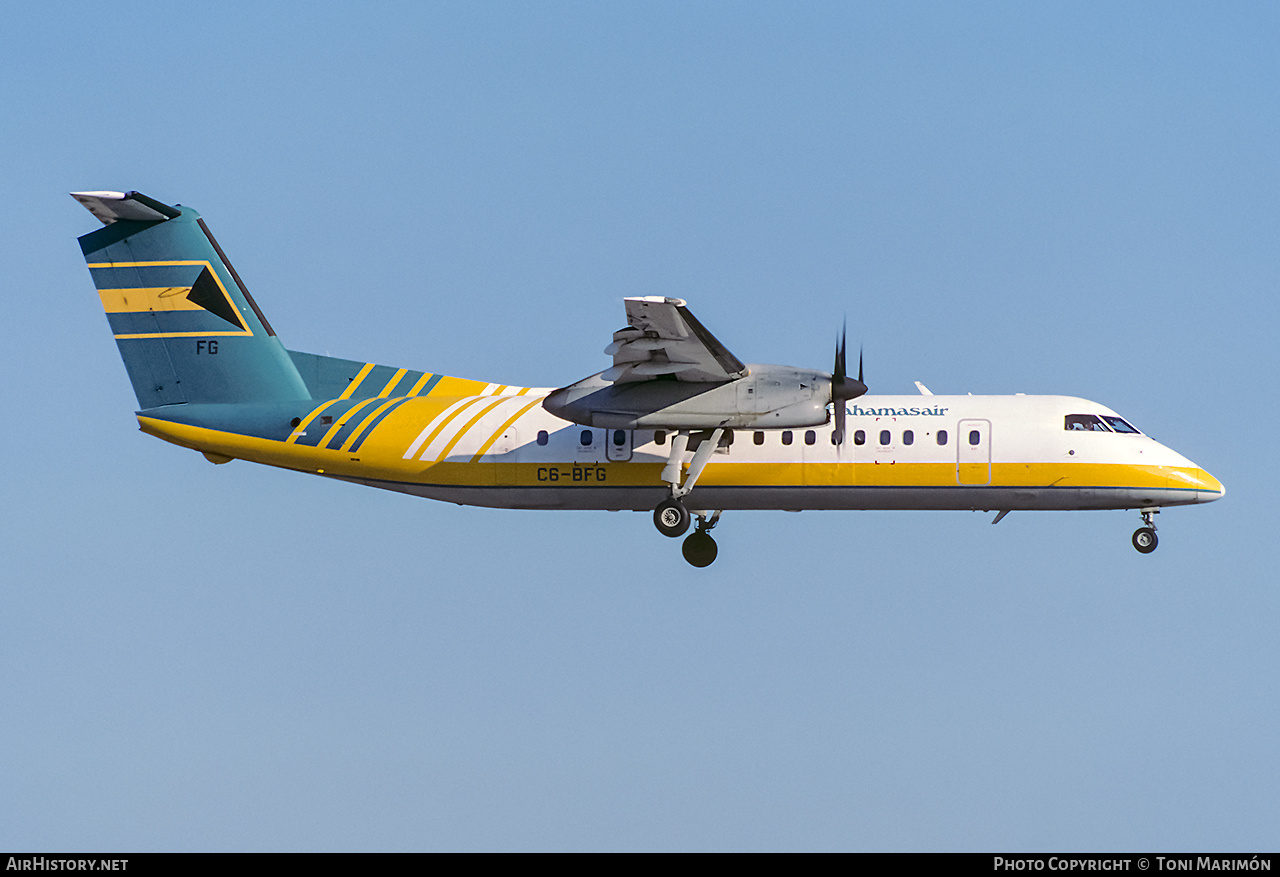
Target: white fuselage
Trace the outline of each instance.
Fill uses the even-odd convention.
[[[1120,419],[1107,407],[1070,396],[864,396],[848,404],[848,439],[839,449],[833,444],[831,425],[795,430],[737,431],[715,451],[687,502],[692,509],[1090,509],[1149,508],[1211,501],[1224,495],[1222,485],[1196,464],[1141,433],[1116,431],[1106,426],[1106,418]],[[652,509],[668,491],[658,475],[670,455],[669,432],[590,428],[560,420],[535,404],[507,426],[496,443],[493,434],[498,414],[469,421],[462,413],[478,398],[422,423],[421,435],[435,430],[435,449],[448,440],[448,455],[434,458],[420,448],[403,448],[407,478],[369,478],[353,471],[325,473],[373,485],[460,503],[516,508]],[[1090,416],[1104,425],[1086,429],[1067,429],[1067,418]],[[462,462],[487,468],[482,478],[456,476]],[[531,393],[511,402],[528,404]]]

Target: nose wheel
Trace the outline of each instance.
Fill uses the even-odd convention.
[[[1144,554],[1153,552],[1158,547],[1158,540],[1156,532],[1153,528],[1143,527],[1135,531],[1132,537],[1132,541],[1135,549]]]
[[[1156,534],[1156,528],[1153,521],[1153,515],[1159,511],[1158,509],[1146,509],[1141,511],[1144,526],[1136,530],[1132,536],[1132,543],[1135,549],[1141,553],[1148,554],[1156,550],[1158,543],[1158,538]]]

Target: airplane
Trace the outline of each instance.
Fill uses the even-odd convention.
[[[216,465],[239,459],[459,504],[506,508],[652,511],[656,529],[673,539],[685,535],[683,557],[696,568],[711,565],[719,550],[710,532],[728,510],[884,509],[996,511],[995,524],[1014,510],[1135,509],[1143,519],[1131,542],[1144,555],[1158,546],[1154,516],[1164,507],[1211,502],[1225,495],[1224,486],[1204,469],[1147,436],[1111,409],[1084,399],[1059,396],[939,396],[917,381],[918,396],[868,396],[860,357],[857,379],[847,374],[845,337],[839,337],[832,371],[743,363],[698,321],[681,299],[657,296],[625,298],[626,323],[605,348],[612,366],[561,389],[509,385],[287,350],[196,210],[131,192],[72,192],[104,226],[78,239],[137,397],[141,431],[202,454]]]

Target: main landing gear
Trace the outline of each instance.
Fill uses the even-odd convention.
[[[1158,543],[1155,526],[1152,518],[1154,514],[1158,513],[1160,509],[1144,509],[1140,511],[1145,525],[1137,530],[1132,534],[1132,542],[1135,549],[1141,553],[1148,554],[1156,550]]]
[[[708,516],[702,514],[698,515],[698,524],[695,532],[686,538],[682,546],[682,553],[686,561],[696,567],[702,568],[710,565],[716,559],[718,552],[717,544],[709,532],[717,523],[721,512],[717,511]]]
[[[679,431],[672,439],[669,458],[661,477],[670,487],[670,496],[654,509],[654,524],[663,535],[673,538],[681,536],[688,530],[693,516],[683,502],[683,498],[689,495],[724,433],[724,429],[716,429],[701,442],[693,456],[687,475],[681,484],[681,476],[690,435],[688,431]],[[714,561],[718,553],[717,544],[708,532],[717,525],[721,511],[709,513],[696,512],[698,523],[695,532],[687,537],[682,546],[682,555],[694,567],[706,567]]]
[[[664,535],[675,538],[684,534],[689,528],[692,518],[696,516],[698,522],[695,531],[686,538],[682,546],[683,557],[692,565],[700,568],[708,566],[715,561],[719,548],[709,532],[718,522],[721,511],[691,513],[680,499],[669,499],[662,502],[654,511],[655,526]]]
[[[681,536],[688,530],[691,519],[690,512],[679,499],[667,499],[658,505],[654,512],[654,524],[663,535],[674,538]]]

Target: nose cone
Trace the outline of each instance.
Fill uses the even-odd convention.
[[[1201,467],[1176,470],[1170,477],[1171,486],[1174,486],[1195,491],[1195,502],[1203,503],[1217,500],[1225,496],[1225,487],[1213,476]]]
[[[1200,469],[1200,473],[1205,483],[1205,487],[1199,491],[1198,498],[1203,502],[1211,502],[1222,498],[1225,494],[1225,486],[1213,476],[1206,471]]]

